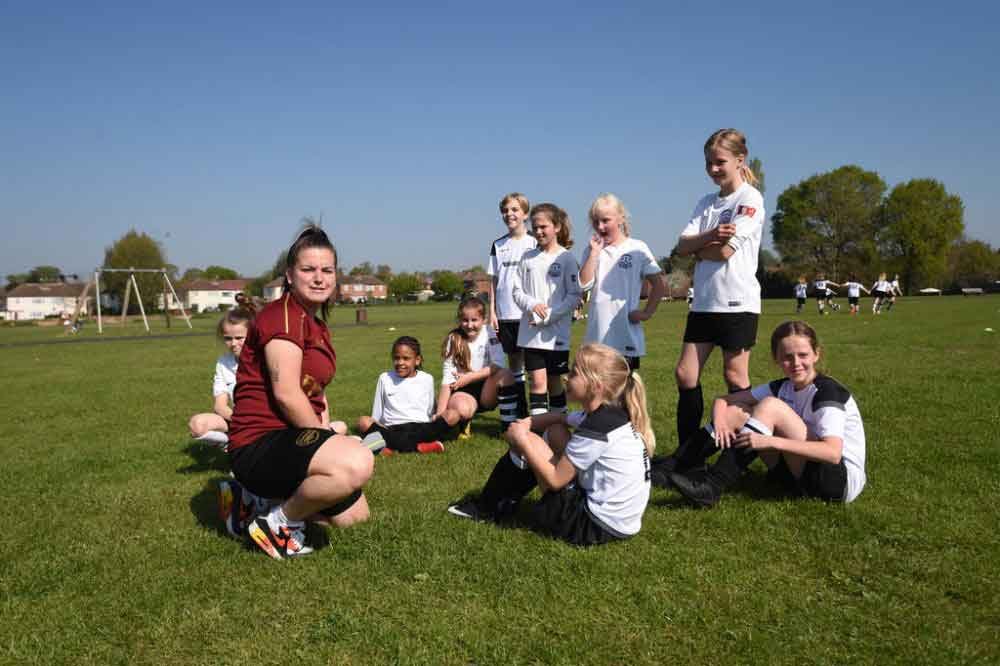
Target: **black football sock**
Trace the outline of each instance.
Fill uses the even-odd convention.
[[[700,428],[704,407],[701,385],[699,384],[689,389],[680,388],[677,405],[677,430],[679,443],[687,442]]]

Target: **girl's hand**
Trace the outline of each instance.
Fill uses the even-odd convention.
[[[734,440],[737,434],[727,424],[720,427],[715,427],[714,436],[716,444],[721,449],[729,448],[734,445]]]
[[[537,315],[540,319],[544,320],[548,316],[549,310],[548,306],[540,303],[535,305],[532,309],[532,312]]]
[[[531,416],[512,422],[508,428],[507,435],[508,440],[516,451],[520,452],[522,449],[519,442],[523,441],[525,435],[531,432]]]
[[[632,311],[628,314],[628,318],[631,323],[638,323],[646,321],[651,317],[644,309],[640,309]]]
[[[489,324],[494,332],[499,332],[499,322],[497,317],[495,313],[491,312]]]
[[[463,374],[458,376],[456,380],[450,385],[452,392],[466,385],[467,381],[466,380],[467,375]]]
[[[769,448],[766,444],[765,437],[755,432],[747,430],[736,434],[733,445],[740,448],[751,448],[755,450],[759,450]]]
[[[724,244],[735,235],[736,229],[736,225],[732,223],[719,224],[715,229],[715,232],[713,240]]]
[[[590,243],[591,257],[603,250],[605,246],[603,237],[599,234],[596,233],[591,236]]]

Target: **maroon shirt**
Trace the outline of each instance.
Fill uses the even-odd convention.
[[[324,410],[324,389],[334,376],[336,369],[336,356],[330,340],[329,330],[324,322],[309,314],[291,293],[285,293],[280,299],[265,306],[254,320],[240,355],[234,397],[234,409],[229,429],[230,451],[250,444],[269,432],[293,427],[282,413],[274,395],[266,363],[264,349],[268,342],[275,339],[286,340],[294,344],[303,351],[301,374],[302,387],[318,417]]]

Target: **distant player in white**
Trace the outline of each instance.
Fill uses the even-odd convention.
[[[532,521],[537,530],[581,547],[623,540],[639,532],[650,493],[649,458],[656,444],[647,409],[644,384],[620,353],[604,344],[588,343],[579,348],[566,386],[570,399],[581,404],[583,411],[570,414],[549,413],[518,421],[507,431],[508,444],[529,462],[530,485],[509,474],[506,455],[499,461],[478,499],[451,505],[448,510],[453,516],[482,521],[497,521],[509,516],[536,481],[543,491],[542,499],[533,507]]]
[[[654,315],[666,291],[662,270],[646,243],[631,237],[631,227],[628,213],[624,205],[616,195],[605,193],[596,198],[590,209],[589,216],[594,232],[584,253],[580,271],[580,284],[583,289],[590,292],[590,302],[585,342],[600,342],[617,350],[626,358],[633,369],[638,369],[641,357],[647,352],[641,323]],[[646,306],[638,309],[644,285],[647,280],[650,286]]]
[[[527,415],[524,378],[523,355],[517,344],[519,325],[524,310],[513,300],[513,286],[517,279],[518,271],[523,255],[536,247],[536,241],[526,230],[525,224],[530,208],[528,198],[518,191],[505,195],[498,206],[508,233],[494,241],[491,246],[487,272],[491,277],[489,297],[489,326],[496,334],[508,358],[508,366],[513,375],[517,394],[518,416],[523,417]]]
[[[831,310],[840,309],[833,301],[833,297],[837,294],[830,287],[842,287],[842,285],[827,279],[824,273],[818,273],[814,285],[815,295],[818,311],[820,315],[829,314],[827,307]]]
[[[899,275],[895,274],[893,280],[889,282],[888,301],[886,307],[886,311],[891,311],[896,301],[896,297],[902,295],[899,283]]]
[[[376,386],[371,415],[358,417],[358,430],[366,437],[377,431],[383,438],[386,446],[379,452],[384,456],[399,452],[438,453],[445,451],[441,441],[460,420],[460,415],[454,410],[448,409],[440,416],[435,416],[436,406],[433,377],[421,369],[423,359],[419,341],[411,336],[403,336],[394,341],[392,348],[393,371],[381,373]]]
[[[794,287],[794,293],[796,300],[796,313],[801,313],[806,301],[808,289],[808,285],[805,276],[800,275],[797,282]]]
[[[856,315],[859,310],[860,292],[863,291],[868,294],[870,294],[869,290],[863,286],[852,272],[844,286],[847,290],[848,301],[851,315]]]
[[[872,310],[873,314],[880,314],[883,306],[886,302],[888,298],[891,285],[886,279],[886,275],[884,272],[879,274],[878,278],[873,285],[871,291],[873,298]]]
[[[771,338],[772,355],[785,376],[781,379],[717,399],[713,408],[713,419],[700,434],[703,440],[716,442],[724,451],[710,468],[670,475],[671,484],[691,502],[701,506],[713,506],[758,455],[769,468],[768,479],[781,485],[792,494],[845,503],[854,501],[865,487],[866,438],[858,405],[848,390],[837,381],[817,371],[821,351],[815,331],[803,321],[790,321],[777,326]]]
[[[704,144],[704,163],[707,174],[719,189],[701,198],[678,239],[677,252],[683,256],[694,254],[696,259],[693,282],[695,294],[693,306],[687,317],[681,352],[674,372],[678,388],[677,417],[678,449],[670,456],[654,460],[654,484],[669,470],[702,464],[706,452],[687,448],[684,443],[698,430],[704,409],[700,377],[705,364],[716,346],[722,349],[724,381],[731,392],[749,388],[749,363],[751,348],[755,345],[760,307],[760,286],[756,278],[758,256],[765,217],[763,198],[753,184],[758,181],[746,162],[748,151],[745,135],[730,127],[714,132]]]
[[[519,278],[513,282],[513,299],[523,311],[516,345],[522,349],[530,381],[529,409],[532,415],[553,411],[566,412],[566,398],[561,378],[568,370],[572,313],[579,304],[582,293],[579,283],[579,264],[568,248],[572,246],[570,220],[565,211],[552,203],[543,203],[532,208],[530,215],[533,233],[539,246],[524,255],[519,271]]]

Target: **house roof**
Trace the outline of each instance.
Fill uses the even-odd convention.
[[[341,285],[351,285],[355,284],[372,285],[382,285],[386,284],[374,276],[370,275],[356,275],[354,276],[344,276],[341,281]]]
[[[67,283],[58,282],[54,283],[23,283],[6,293],[8,298],[29,297],[35,298],[44,297],[64,298],[69,297],[79,297],[87,283],[79,282],[71,282]]]
[[[241,279],[221,280],[195,279],[184,283],[180,285],[180,289],[186,291],[240,291],[246,288],[250,281],[249,279]]]

